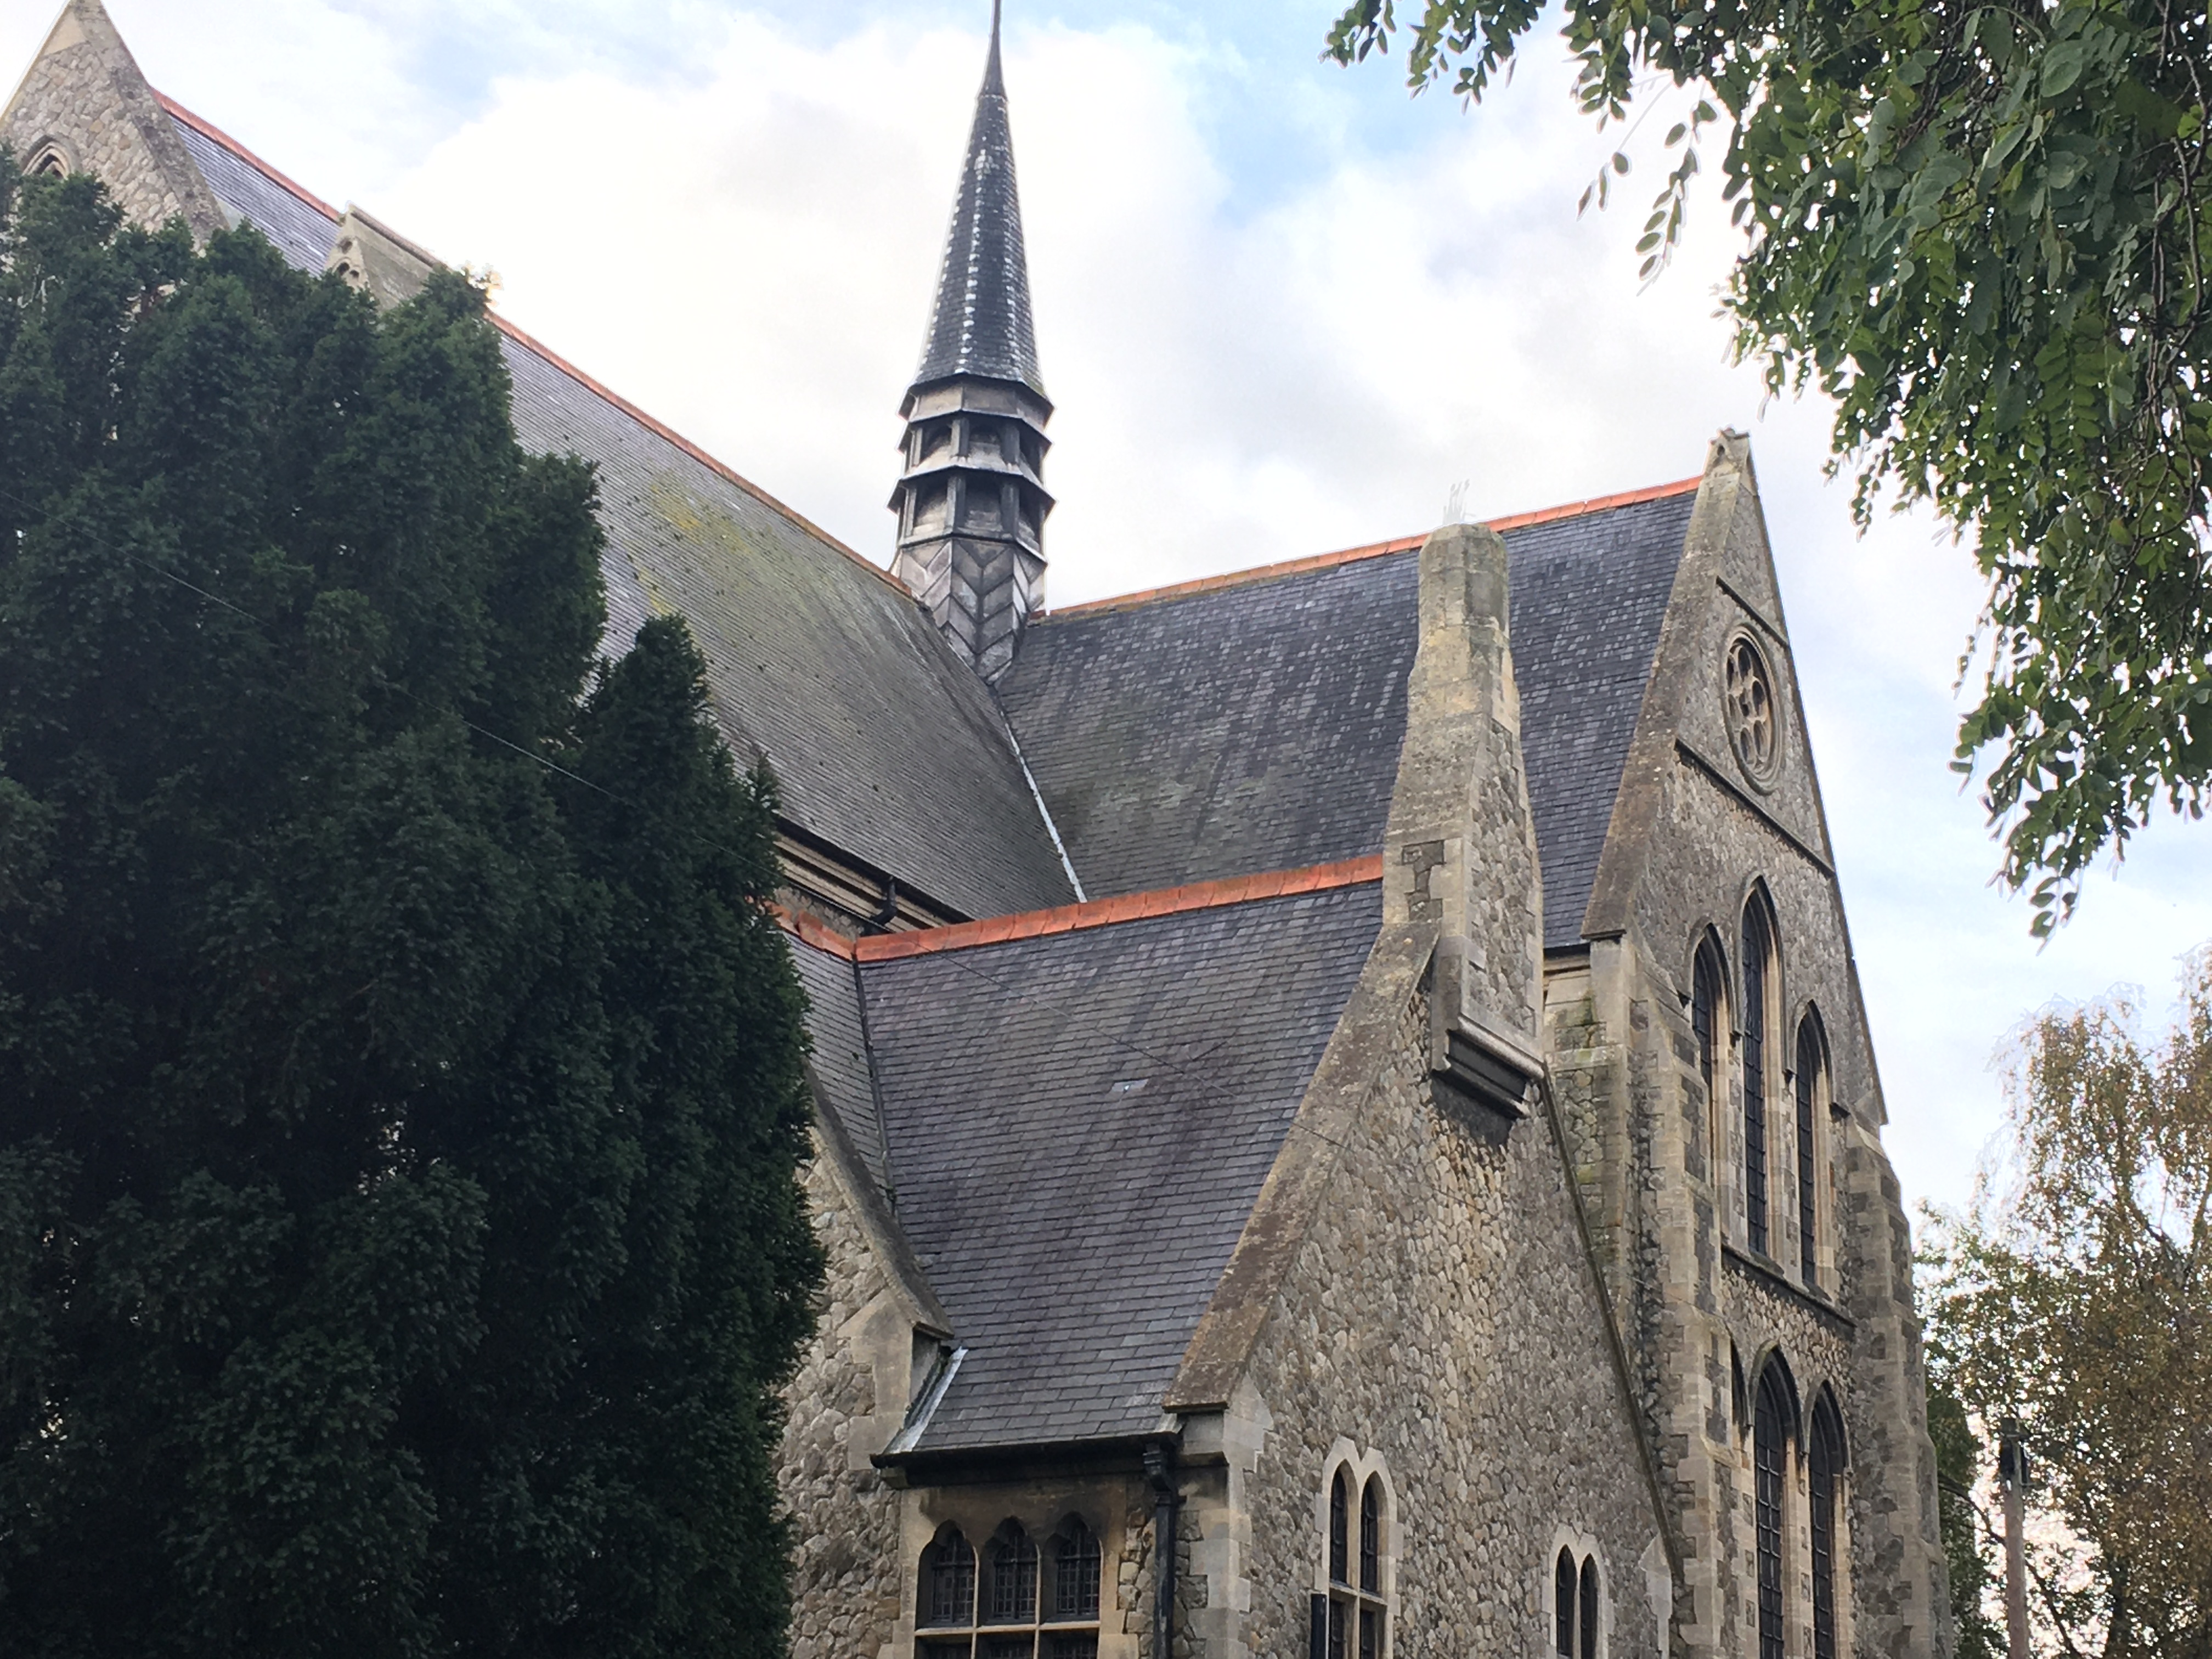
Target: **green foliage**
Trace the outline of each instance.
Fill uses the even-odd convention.
[[[2039,935],[2072,908],[2081,873],[2104,844],[2120,845],[2160,802],[2200,815],[2212,777],[2211,415],[2202,395],[2212,358],[2204,266],[2212,198],[2206,123],[2212,44],[2205,16],[2154,0],[1943,0],[1567,1],[1565,34],[1578,58],[1581,106],[1604,122],[1672,85],[1698,100],[1665,141],[1676,157],[1639,245],[1648,275],[1675,243],[1705,125],[1725,127],[1724,196],[1747,238],[1728,293],[1742,356],[1762,362],[1776,390],[1815,385],[1838,399],[1835,450],[1858,468],[1861,521],[1881,491],[1928,503],[1973,541],[1990,589],[1978,644],[1982,697],[1961,726],[1959,769],[1988,751],[1985,802],[2004,839],[2003,878],[2031,890]],[[1480,98],[1541,13],[1533,0],[1431,0],[1410,33],[1410,79]],[[1329,53],[1349,62],[1386,43],[1395,26],[1391,0],[1353,0],[1329,35]]]
[[[1928,1229],[1923,1285],[1930,1376],[1982,1425],[2018,1420],[2029,1455],[2030,1498],[2057,1525],[2028,1531],[2031,1595],[2047,1645],[2076,1656],[2099,1650],[2116,1659],[2201,1659],[2212,1638],[2212,1440],[2204,1433],[2203,1401],[2212,1387],[2212,956],[2193,965],[2182,1023],[2156,1048],[2138,1042],[2125,1003],[2047,1014],[2027,1035],[2011,1078],[2010,1167],[2003,1186],[1986,1182],[1971,1212]]]
[[[1959,1396],[1931,1373],[1928,1389],[1928,1425],[1936,1455],[1940,1520],[1954,1638],[1954,1659],[2002,1659],[2008,1650],[2005,1629],[1989,1612],[1988,1599],[2002,1575],[1992,1565],[1993,1553],[2001,1547],[2002,1534],[1993,1531],[1979,1510],[1974,1488],[1990,1464],[1989,1453]]]
[[[653,623],[617,664],[593,663],[604,618],[589,470],[516,445],[499,338],[471,286],[448,274],[387,315],[336,279],[299,276],[251,231],[211,240],[127,228],[91,179],[27,180],[0,166],[0,1655],[773,1655],[783,1650],[786,1541],[774,1499],[776,1393],[806,1334],[819,1263],[793,1174],[805,1132],[800,993],[763,900],[775,888],[772,781],[738,775],[706,720],[702,663],[680,623]]]

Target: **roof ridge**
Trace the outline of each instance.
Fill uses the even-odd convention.
[[[1382,879],[1382,858],[1379,854],[1333,863],[1223,878],[943,927],[861,937],[848,945],[854,961],[869,963],[1087,929],[1120,923],[1373,883]],[[811,945],[802,921],[799,936]],[[836,947],[824,942],[816,947],[836,951]]]
[[[914,598],[910,589],[886,569],[845,544],[536,339],[527,332],[488,307],[486,313],[497,328],[550,365],[728,482],[781,514],[831,549],[855,562],[908,599]],[[157,89],[154,94],[165,112],[204,136],[336,224],[343,218],[342,213],[267,162],[239,141]]]
[[[1039,623],[1081,615],[1102,614],[1304,574],[1417,549],[1426,540],[1428,532],[1209,576],[1053,609],[1035,619]],[[1487,520],[1484,526],[1499,533],[1694,492],[1703,480],[1699,476]]]

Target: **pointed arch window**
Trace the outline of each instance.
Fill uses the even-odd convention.
[[[957,1528],[948,1523],[922,1553],[916,1659],[1097,1659],[1102,1556],[1098,1539],[1081,1518],[1071,1515],[1041,1548],[1018,1519],[1005,1520],[979,1554]]]
[[[922,1562],[921,1622],[927,1626],[964,1626],[972,1623],[975,1602],[976,1564],[974,1550],[957,1527],[946,1526],[925,1551]]]
[[[1070,1622],[1097,1620],[1100,1608],[1102,1553],[1098,1540],[1079,1517],[1070,1517],[1054,1540],[1052,1554],[1054,1574],[1051,1616],[1055,1621]]]
[[[1331,1474],[1328,1488],[1326,1532],[1323,1545],[1326,1587],[1312,1595],[1310,1659],[1387,1659],[1389,1650],[1391,1531],[1391,1498],[1383,1475],[1374,1472],[1361,1480],[1354,1467],[1340,1463]]]
[[[1562,1545],[1553,1563],[1553,1649],[1558,1659],[1601,1659],[1602,1629],[1602,1594],[1597,1558],[1594,1552],[1578,1555],[1575,1547]]]
[[[1800,1024],[1796,1045],[1795,1088],[1797,1135],[1796,1177],[1802,1278],[1808,1287],[1819,1284],[1818,1126],[1828,1091],[1826,1048],[1817,1011],[1808,1009]]]
[[[1724,1023],[1723,1017],[1724,968],[1718,942],[1709,931],[1696,950],[1692,975],[1692,1020],[1700,1081],[1705,1091],[1709,1135],[1708,1177],[1717,1183],[1726,1158],[1719,1103],[1721,1074],[1717,1060]]]
[[[1814,1411],[1808,1454],[1814,1659],[1838,1659],[1838,1521],[1839,1481],[1844,1462],[1841,1423],[1832,1400],[1824,1391]]]
[[[1039,1553],[1019,1523],[1010,1520],[1002,1525],[989,1547],[988,1589],[985,1602],[984,1620],[992,1624],[1033,1624],[1036,1620],[1039,1571]]]
[[[1762,1373],[1755,1397],[1753,1432],[1754,1506],[1759,1659],[1784,1659],[1783,1564],[1786,1462],[1790,1409],[1780,1365],[1770,1363]]]
[[[1742,1077],[1744,1094],[1744,1162],[1747,1237],[1750,1249],[1763,1255],[1769,1252],[1767,1115],[1769,998],[1772,977],[1772,929],[1764,901],[1756,896],[1745,907],[1742,925]]]

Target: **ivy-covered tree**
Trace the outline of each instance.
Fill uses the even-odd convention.
[[[2040,935],[2072,908],[2082,870],[2165,801],[2196,815],[2212,790],[2212,300],[2205,268],[2212,244],[2212,27],[2204,11],[2158,0],[1566,0],[1563,13],[1583,109],[1604,122],[1625,118],[1634,101],[1680,98],[1663,144],[1675,157],[1638,245],[1649,275],[1674,244],[1706,128],[1724,131],[1723,193],[1745,237],[1727,295],[1739,349],[1777,390],[1814,385],[1837,399],[1836,455],[1859,470],[1862,520],[1883,486],[1932,508],[1972,540],[1990,586],[1981,636],[1982,696],[1960,727],[1960,769],[1986,761],[1984,801],[2003,838],[2002,876],[2032,895]],[[1410,80],[1482,98],[1547,10],[1537,0],[1425,0],[1407,29]],[[1396,26],[1393,0],[1350,0],[1328,39],[1329,54],[1350,62],[1387,43]]]
[[[809,1329],[818,1259],[793,1174],[805,1131],[800,992],[773,921],[772,781],[738,772],[706,720],[702,662],[680,623],[652,623],[615,663],[595,660],[605,619],[589,469],[517,446],[499,342],[477,290],[451,274],[386,314],[336,278],[299,276],[250,229],[211,240],[129,228],[91,179],[28,179],[0,167],[0,1655],[774,1655],[783,1649],[785,1545],[772,1477],[781,1382]]]

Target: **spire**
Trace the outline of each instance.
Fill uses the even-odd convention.
[[[955,651],[988,680],[995,680],[1011,663],[1026,617],[1042,604],[1042,526],[1054,502],[1041,483],[1051,406],[1039,376],[1003,71],[998,0],[994,0],[990,45],[921,362],[904,401],[904,471],[890,504],[900,517],[893,572],[913,590]]]
[[[1044,390],[1037,368],[1024,246],[1001,59],[999,5],[994,0],[990,46],[940,275],[932,320],[916,384],[969,373],[1019,382],[1042,395]]]

